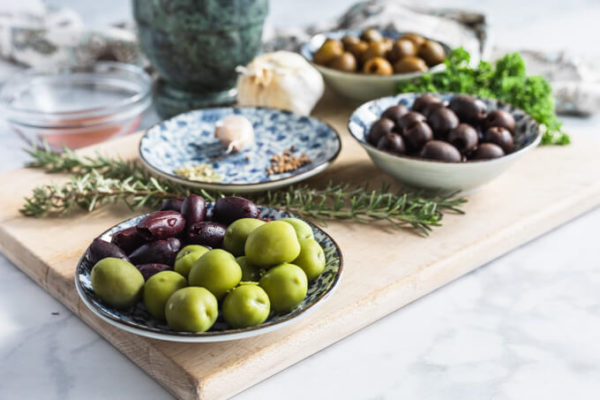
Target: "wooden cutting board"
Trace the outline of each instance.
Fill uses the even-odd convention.
[[[427,238],[378,226],[335,222],[325,228],[341,246],[345,260],[345,271],[338,289],[325,305],[306,318],[284,329],[258,337],[232,342],[208,344],[186,344],[162,342],[135,336],[112,327],[91,314],[79,300],[74,287],[73,274],[78,258],[93,238],[108,227],[133,215],[124,206],[111,206],[90,214],[77,213],[67,218],[34,219],[22,217],[18,211],[24,195],[29,195],[33,186],[53,180],[59,183],[64,177],[47,175],[37,170],[20,169],[0,175],[0,185],[4,193],[0,200],[0,248],[4,254],[48,292],[59,300],[177,397],[184,399],[225,399],[293,364],[504,253],[600,204],[600,143],[574,134],[572,146],[539,148],[518,161],[508,172],[470,197],[464,208],[466,216],[449,215],[443,220],[444,225]],[[345,125],[351,109],[328,97],[318,108],[316,115],[334,126],[343,137],[343,149],[340,157],[330,169],[311,181],[376,182],[391,180],[372,165],[366,154],[347,132]],[[83,152],[99,152],[131,158],[136,156],[139,133]]]

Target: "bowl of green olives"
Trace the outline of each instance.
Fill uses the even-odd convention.
[[[202,197],[193,194],[183,199],[165,200],[160,210],[128,219],[110,228],[95,239],[80,259],[75,271],[75,285],[81,300],[99,318],[120,329],[149,338],[180,342],[211,342],[241,339],[273,331],[298,320],[318,307],[331,295],[338,284],[343,270],[342,253],[335,241],[320,228],[281,210],[259,206],[244,198],[235,196],[221,198],[210,204]]]
[[[523,111],[512,106],[492,99],[476,97],[464,94],[446,93],[406,93],[395,96],[385,97],[365,103],[355,110],[348,121],[348,128],[351,134],[362,146],[376,165],[384,171],[405,184],[412,187],[455,192],[468,192],[492,180],[501,174],[517,160],[539,144],[543,130],[533,118]]]
[[[446,44],[412,33],[403,33],[391,31],[382,31],[374,29],[358,30],[349,29],[317,34],[301,47],[301,54],[321,72],[327,84],[332,90],[346,98],[357,101],[365,101],[394,94],[399,82],[416,78],[428,72],[433,73],[445,70],[444,60],[450,49]]]

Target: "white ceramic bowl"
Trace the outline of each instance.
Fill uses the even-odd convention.
[[[367,142],[366,137],[371,126],[380,116],[384,110],[393,105],[402,104],[409,108],[417,97],[422,94],[416,93],[408,93],[395,96],[387,97],[368,102],[356,109],[349,119],[348,128],[351,134],[365,149],[374,163],[384,171],[400,181],[410,186],[421,188],[457,192],[463,192],[470,191],[496,178],[518,159],[538,145],[541,139],[542,130],[535,120],[523,111],[492,99],[480,98],[487,106],[488,111],[501,109],[511,113],[516,122],[514,138],[515,151],[505,156],[496,159],[486,160],[476,160],[458,163],[451,163],[408,156],[399,156],[378,149]],[[437,95],[445,101],[449,101],[456,94],[450,93]]]
[[[303,45],[300,52],[316,68],[321,72],[327,85],[335,92],[349,99],[362,102],[390,95],[397,93],[397,87],[400,82],[408,80],[424,75],[425,73],[417,73],[395,74],[386,76],[344,72],[316,64],[313,61],[314,54],[328,38],[340,39],[347,35],[354,36],[360,36],[361,30],[340,30],[314,35],[311,40]],[[383,36],[395,39],[399,37],[403,34],[389,31],[382,31]],[[433,73],[445,70],[445,64],[440,64],[431,68],[428,72]],[[447,55],[451,49],[445,44],[438,41],[444,48]]]

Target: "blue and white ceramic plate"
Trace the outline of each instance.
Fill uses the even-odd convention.
[[[135,306],[126,310],[117,310],[102,304],[95,294],[91,284],[91,270],[93,266],[88,249],[79,261],[75,273],[75,283],[78,294],[85,305],[95,314],[103,320],[120,329],[143,336],[161,340],[180,342],[213,342],[235,340],[263,334],[283,327],[307,315],[321,305],[331,295],[338,284],[343,270],[343,260],[341,250],[332,238],[317,226],[311,224],[315,237],[324,250],[326,261],[324,272],[314,281],[309,283],[307,296],[299,306],[289,313],[276,315],[272,313],[264,323],[254,327],[239,329],[230,329],[220,317],[209,331],[200,333],[193,333],[173,331],[167,325],[152,318],[141,301]],[[100,236],[104,240],[110,241],[115,232],[134,226],[148,214],[129,219],[109,229]],[[273,208],[261,207],[261,217],[276,219],[286,218],[293,215]]]
[[[239,108],[217,108],[198,110],[182,114],[148,129],[140,141],[139,151],[142,162],[152,171],[166,178],[185,185],[228,192],[245,193],[282,187],[308,178],[323,171],[335,160],[341,149],[341,142],[338,134],[332,127],[314,118],[298,115],[288,111],[264,108],[243,107]],[[214,136],[215,124],[220,120],[232,114],[242,115],[252,123],[255,134],[255,145],[238,153],[225,154],[225,148]],[[268,175],[266,169],[270,164],[271,157],[294,146],[297,155],[304,153],[313,161],[292,172]],[[223,179],[218,182],[204,182],[187,179],[175,174],[174,171],[184,166],[207,163]]]

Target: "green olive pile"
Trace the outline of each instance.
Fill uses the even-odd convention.
[[[402,104],[390,107],[383,112],[380,119],[371,126],[366,140],[381,150],[398,155],[408,155],[448,162],[457,162],[498,158],[510,153],[514,150],[513,136],[515,128],[515,120],[511,114],[502,110],[495,110],[488,112],[485,103],[469,95],[455,95],[447,105],[439,98],[432,94],[425,94],[416,98],[410,110]]]
[[[327,39],[315,53],[313,59],[315,63],[321,65],[345,72],[361,72],[366,74],[385,75],[419,72],[426,72],[430,68],[443,62],[446,56],[444,49],[440,43],[426,39],[419,35],[410,33],[406,34],[395,40],[384,36],[377,29],[366,29],[359,37],[351,36],[344,36],[342,40],[332,39]]]
[[[106,305],[119,309],[134,307],[141,299],[150,316],[160,321],[165,321],[174,331],[203,332],[211,328],[220,315],[231,328],[244,328],[258,325],[266,321],[271,314],[286,313],[295,309],[306,297],[309,283],[323,272],[325,265],[324,251],[314,237],[312,229],[306,222],[293,218],[271,221],[260,219],[260,209],[247,199],[235,196],[217,199],[211,218],[207,217],[205,200],[200,196],[191,195],[184,199],[174,199],[164,202],[161,210],[150,214],[135,226],[115,233],[110,243],[97,237],[89,247],[89,256],[94,265],[91,271],[91,283],[96,295]]]

